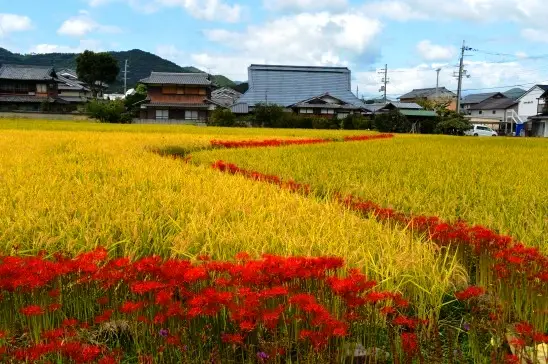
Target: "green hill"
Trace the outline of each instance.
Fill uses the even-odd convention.
[[[192,66],[186,67],[182,67],[172,62],[150,53],[135,49],[134,50],[118,52],[109,52],[118,60],[121,70],[123,70],[125,60],[128,59],[128,88],[133,87],[139,80],[149,76],[151,71],[164,72],[190,72],[197,73],[202,71]],[[78,54],[50,53],[52,54],[21,54],[13,53],[0,47],[0,64],[12,64],[53,66],[57,69],[64,68],[76,69],[76,58]],[[231,87],[236,86],[234,82],[222,75],[214,75],[213,80],[216,85],[220,87]],[[119,92],[123,91],[123,74],[121,73],[116,82],[110,85],[109,92]]]

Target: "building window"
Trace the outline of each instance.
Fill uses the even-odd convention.
[[[311,108],[302,108],[298,111],[302,114],[313,114],[313,111],[315,111]]]
[[[322,109],[321,112],[321,114],[334,114],[334,109]]]
[[[169,118],[169,110],[156,110],[156,120],[168,120]]]
[[[47,93],[47,85],[45,84],[37,84],[36,87],[36,92],[39,93]]]
[[[483,112],[482,110],[479,110],[479,111],[480,116]]]
[[[346,119],[344,118],[348,117],[349,114],[347,113],[339,113],[338,115],[337,113],[337,118],[340,119]]]
[[[496,114],[496,110],[493,110],[492,113],[495,114]]]
[[[188,110],[186,111],[185,112],[185,120],[197,120],[198,118],[198,111],[192,111]]]

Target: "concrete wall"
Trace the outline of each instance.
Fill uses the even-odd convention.
[[[87,115],[77,114],[64,114],[46,113],[24,112],[0,112],[0,118],[19,119],[31,119],[54,120],[91,120]]]

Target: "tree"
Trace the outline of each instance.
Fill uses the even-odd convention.
[[[261,103],[256,106],[254,110],[255,118],[254,116],[253,126],[275,127],[279,127],[283,123],[284,117],[284,111],[283,107],[277,105],[271,104],[263,104]]]
[[[97,53],[87,50],[76,58],[77,68],[77,74],[79,79],[87,83],[92,91],[94,97],[96,98],[98,93],[105,84],[113,83],[116,79],[120,71],[120,68],[117,60],[110,54],[105,52]]]
[[[215,126],[222,126],[224,127],[235,126],[236,122],[236,116],[230,109],[218,108],[213,111],[210,120],[210,125]]]
[[[440,122],[436,126],[435,131],[438,133],[454,135],[463,135],[465,131],[469,130],[472,126],[470,122],[460,114],[453,111],[451,111],[444,116],[440,116]]]
[[[87,111],[90,117],[98,120],[103,123],[131,123],[132,117],[130,113],[126,112],[126,109],[122,100],[104,101],[94,100],[87,104]]]
[[[375,127],[378,131],[385,132],[391,132],[406,133],[411,130],[411,124],[405,115],[401,114],[397,109],[393,109],[386,113],[382,113],[375,115],[374,122]]]

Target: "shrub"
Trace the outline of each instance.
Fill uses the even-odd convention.
[[[344,118],[341,122],[341,129],[352,130],[363,130],[372,128],[372,121],[370,117],[367,117],[360,114],[351,114]]]
[[[267,104],[258,104],[254,110],[255,117],[253,121],[253,126],[274,127],[280,127],[283,123],[282,119],[283,119],[285,113],[283,107],[277,105]]]
[[[230,109],[219,108],[214,110],[211,116],[210,121],[210,125],[216,126],[220,126],[229,127],[233,126],[237,123],[236,119],[236,115],[232,113]]]
[[[102,101],[94,100],[89,103],[87,107],[87,111],[92,119],[96,119],[104,123],[131,123],[132,118],[131,113],[126,112],[124,101],[120,100],[108,101]]]
[[[340,127],[340,120],[335,118],[331,118],[321,117],[316,116],[311,118],[312,123],[312,127],[315,129],[339,129]]]
[[[375,127],[378,131],[385,132],[392,132],[405,133],[411,131],[411,124],[407,118],[397,110],[395,108],[387,113],[383,113],[375,115],[374,122]]]

